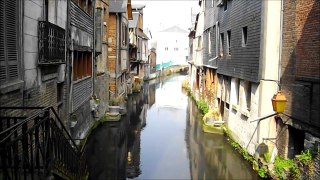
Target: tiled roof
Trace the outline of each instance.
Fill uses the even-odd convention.
[[[127,12],[127,0],[110,0],[109,3],[109,12],[116,12],[123,13]]]
[[[139,13],[132,13],[133,15],[133,19],[131,20],[129,20],[129,28],[132,28],[137,27],[137,23],[139,15]]]

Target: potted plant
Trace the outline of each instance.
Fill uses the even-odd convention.
[[[121,95],[119,95],[115,97],[110,100],[109,111],[110,115],[118,115],[120,110],[120,105],[124,103],[124,97]]]

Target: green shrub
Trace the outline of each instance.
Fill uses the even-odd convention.
[[[271,158],[271,155],[269,151],[267,151],[267,152],[263,154],[264,158],[267,163],[269,163]]]
[[[290,172],[291,173],[294,179],[299,179],[300,175],[300,171],[298,167],[294,162],[292,159],[285,159],[281,157],[277,156],[275,160],[274,166],[275,172],[278,178],[281,179],[286,179],[289,174],[290,176]]]
[[[260,169],[259,167],[258,174],[261,178],[267,178],[267,171],[264,167],[261,167]]]
[[[311,152],[309,151],[311,150],[305,150],[307,151],[302,151],[301,154],[296,156],[296,159],[304,165],[305,165],[313,159],[313,156]]]
[[[198,107],[202,112],[204,114],[208,113],[209,108],[205,100],[201,99],[200,99],[197,104]]]

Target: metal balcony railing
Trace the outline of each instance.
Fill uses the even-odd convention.
[[[65,30],[62,28],[56,25],[46,21],[39,21],[38,29],[39,35],[39,44],[38,42],[39,50],[39,55],[38,64],[41,65],[45,65],[58,64],[65,63]]]
[[[52,107],[40,108],[23,107],[19,108],[15,107],[0,107],[1,116],[0,117],[0,179],[44,179],[54,174],[63,178],[64,179],[81,179],[87,175],[87,171],[84,156],[85,147],[83,151],[78,148],[66,129],[55,111]],[[20,116],[11,116],[6,112],[14,112],[14,114],[20,114]]]

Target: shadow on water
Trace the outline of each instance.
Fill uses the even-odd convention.
[[[228,143],[223,135],[203,133],[200,122],[201,118],[195,105],[181,90],[181,81],[185,76],[171,76],[161,80],[153,80],[143,85],[143,90],[139,93],[129,96],[127,102],[127,115],[122,117],[120,121],[116,122],[106,122],[95,129],[88,139],[87,146],[87,162],[89,174],[89,179],[95,180],[116,179],[258,179],[257,175],[252,170],[248,163],[241,158],[232,148]]]

